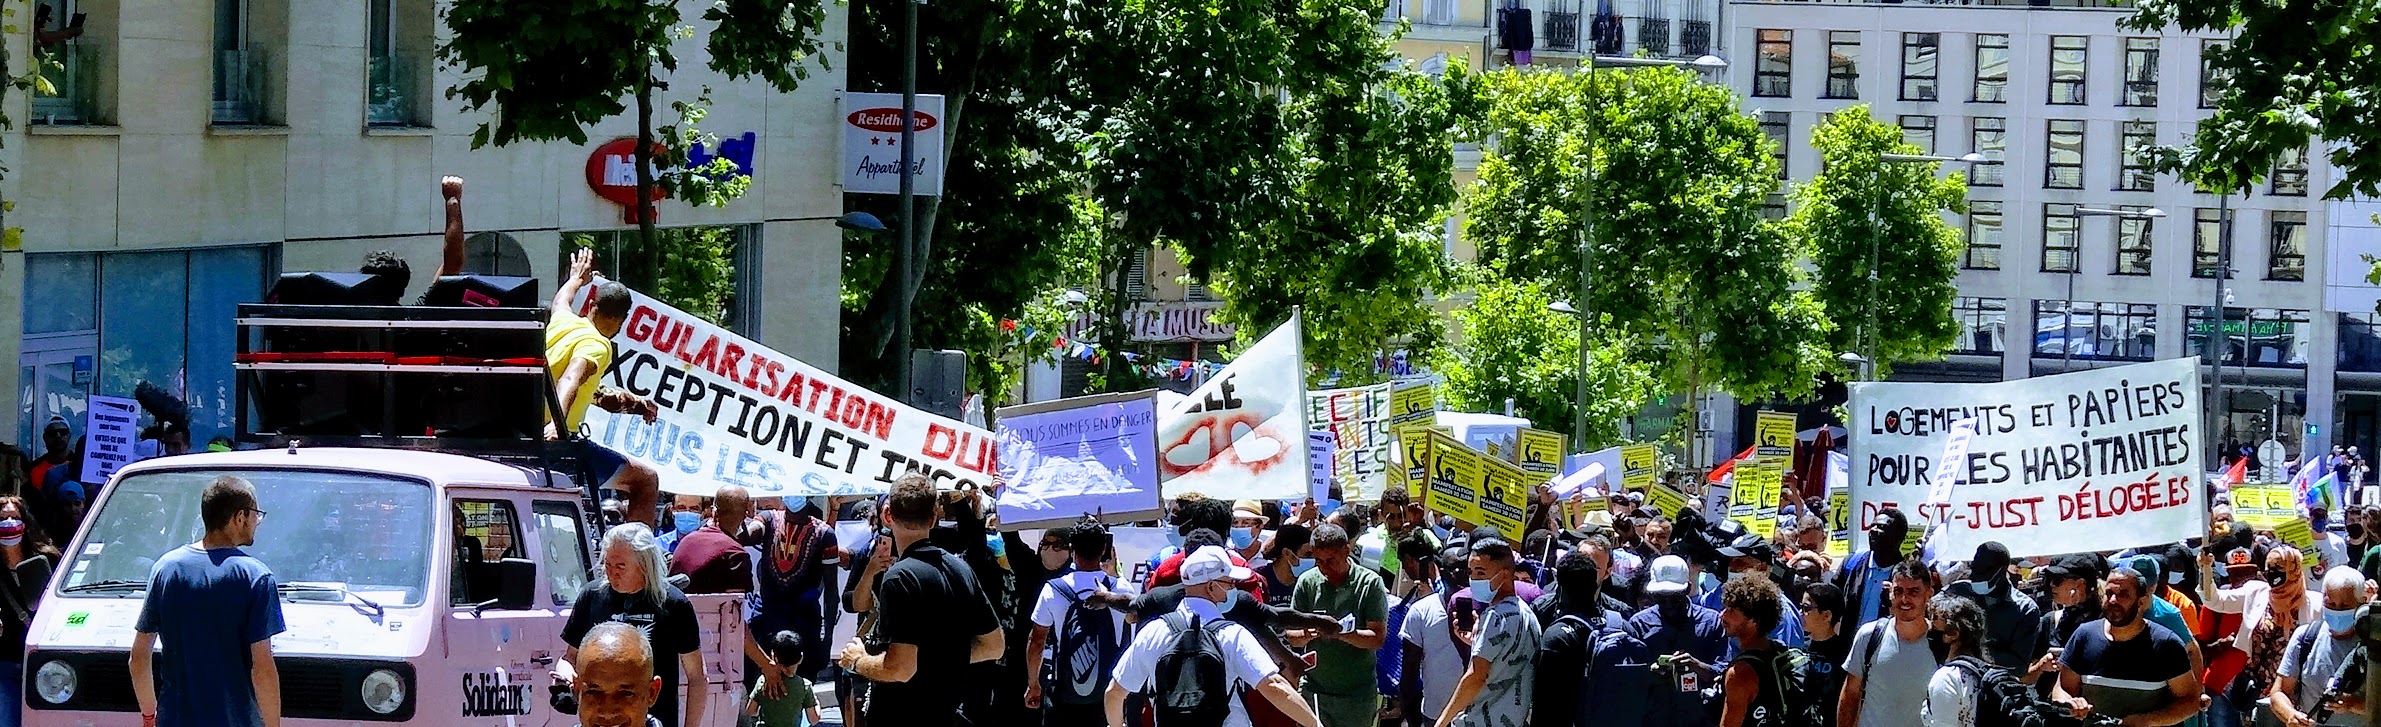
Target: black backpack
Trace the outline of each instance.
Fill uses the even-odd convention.
[[[1056,629],[1056,637],[1048,664],[1045,693],[1054,703],[1066,705],[1088,705],[1102,703],[1109,681],[1123,650],[1115,632],[1113,611],[1087,608],[1081,596],[1075,593],[1064,575],[1051,581],[1049,586],[1070,604]],[[1100,582],[1104,589],[1114,591],[1117,587],[1111,578],[1102,574]]]
[[[1655,681],[1652,667],[1655,656],[1643,641],[1609,614],[1602,615],[1594,621],[1567,613],[1556,620],[1557,627],[1566,626],[1588,634],[1588,652],[1578,684],[1574,724],[1635,726],[1642,722],[1647,711]]]
[[[1944,665],[1959,669],[1973,684],[1976,727],[2062,727],[2080,724],[2070,713],[2036,699],[2033,689],[2022,683],[2008,670],[1988,663],[1976,656],[1965,655],[1951,658]]]
[[[1232,686],[1218,632],[1231,623],[1221,619],[1207,622],[1187,613],[1176,612],[1163,617],[1173,632],[1173,640],[1157,660],[1152,693],[1150,699],[1156,727],[1221,727],[1229,717],[1231,700],[1239,698]]]
[[[1779,646],[1774,649],[1740,654],[1734,663],[1749,665],[1757,671],[1764,673],[1777,698],[1774,704],[1756,698],[1745,723],[1748,727],[1797,726],[1829,724],[1834,716],[1826,713],[1826,706],[1815,685],[1811,657],[1802,650]]]

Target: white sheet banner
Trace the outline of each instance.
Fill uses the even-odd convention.
[[[1001,408],[998,413],[999,469],[1004,484],[997,501],[1003,530],[1070,523],[1085,515],[1095,515],[1104,522],[1121,523],[1153,518],[1162,511],[1158,492],[1155,437],[1157,406],[1154,392],[1099,395]]]
[[[1169,500],[1194,491],[1218,499],[1300,499],[1309,493],[1305,386],[1298,315],[1294,312],[1289,321],[1275,329],[1190,395],[1164,410],[1159,419],[1160,470],[1164,496]]]
[[[996,463],[995,439],[988,431],[906,406],[894,399],[849,382],[636,292],[631,311],[617,337],[613,365],[601,383],[652,399],[662,410],[655,423],[590,407],[583,426],[591,439],[657,469],[664,492],[708,496],[727,483],[743,486],[755,497],[827,496],[883,493],[906,472],[919,471],[945,490],[960,485],[990,486]],[[589,285],[577,308],[583,313],[592,308],[595,286]]]
[[[1341,492],[1341,500],[1348,502],[1378,502],[1390,481],[1392,436],[1390,432],[1392,383],[1312,392],[1308,394],[1307,422],[1313,431],[1325,433],[1333,438],[1333,476]]]
[[[1862,523],[1883,507],[1899,507],[1911,518],[1914,533],[1942,523],[1934,548],[1948,557],[1963,557],[1983,541],[1999,541],[2019,556],[2110,550],[2174,542],[2205,533],[2206,504],[2202,500],[2201,396],[2197,360],[2185,358],[1989,384],[1874,382],[1851,385],[1850,491]],[[1928,503],[1937,463],[1957,422],[1974,419],[1975,434],[1956,469],[1964,483],[1951,488],[1946,502]]]

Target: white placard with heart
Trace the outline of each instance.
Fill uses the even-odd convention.
[[[1274,330],[1189,396],[1164,409],[1159,418],[1160,471],[1164,496],[1170,499],[1192,492],[1223,499],[1297,499],[1308,493],[1309,469],[1305,418],[1306,396],[1298,316],[1295,312],[1289,321]]]

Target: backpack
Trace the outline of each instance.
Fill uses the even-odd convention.
[[[1229,704],[1239,696],[1232,687],[1218,631],[1231,623],[1225,620],[1204,621],[1193,615],[1177,611],[1164,617],[1173,632],[1172,641],[1158,658],[1150,701],[1156,727],[1221,727],[1230,715]]]
[[[2046,709],[2047,705],[2036,699],[2032,688],[2023,684],[2008,670],[1990,664],[1977,657],[1964,655],[1950,659],[1945,665],[1960,670],[1973,684],[1975,727],[2053,727],[2078,724],[2065,710]]]
[[[1603,624],[1592,624],[1578,615],[1563,615],[1555,623],[1570,623],[1576,629],[1593,635],[1576,695],[1578,705],[1573,724],[1584,725],[1638,725],[1644,721],[1655,681],[1653,670],[1655,655],[1639,637],[1627,629],[1614,625],[1608,617]]]
[[[1103,703],[1107,685],[1125,646],[1117,638],[1111,610],[1086,608],[1083,600],[1066,581],[1066,575],[1050,580],[1050,587],[1070,604],[1056,629],[1045,692],[1054,703],[1077,706]],[[1111,578],[1103,574],[1099,580],[1104,589],[1114,591],[1117,587]]]
[[[1779,646],[1773,650],[1740,654],[1733,664],[1744,664],[1766,675],[1765,680],[1776,697],[1776,703],[1766,703],[1757,697],[1749,712],[1745,723],[1748,727],[1799,726],[1828,724],[1834,716],[1827,713],[1826,705],[1812,684],[1812,660],[1806,652],[1795,648]]]

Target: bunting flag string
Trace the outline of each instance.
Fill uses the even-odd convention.
[[[1057,355],[1097,364],[1102,362],[1111,355],[1119,356],[1145,377],[1189,381],[1202,376],[1211,376],[1223,369],[1224,363],[1176,359],[1127,351],[1111,352],[1091,342],[1070,339],[1062,334],[1053,334],[1048,347]],[[1009,335],[1012,348],[1029,349],[1037,347],[1038,328],[1010,319],[1003,319],[999,324],[1002,331]]]

